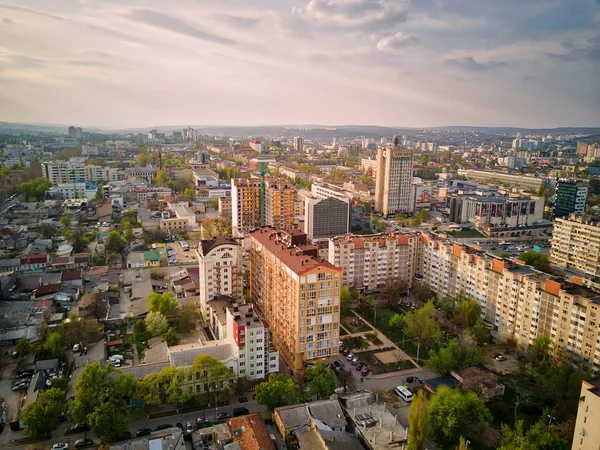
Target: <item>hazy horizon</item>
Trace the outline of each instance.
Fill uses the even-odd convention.
[[[156,0],[90,1],[0,0],[0,121],[112,129],[167,127],[189,124],[208,126],[337,126],[341,124],[403,128],[423,128],[472,126],[524,128],[597,127],[600,123],[600,83],[597,76],[600,63],[600,3],[594,0],[537,2],[518,0],[419,0],[205,0],[174,0],[167,5]]]

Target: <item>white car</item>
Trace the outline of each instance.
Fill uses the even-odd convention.
[[[52,446],[52,450],[68,450],[69,446],[67,443],[57,443]]]
[[[192,425],[191,422],[188,422],[186,425],[186,432],[189,434],[193,433],[194,430]]]
[[[80,344],[75,344],[73,347],[73,352],[79,352],[81,347]]]

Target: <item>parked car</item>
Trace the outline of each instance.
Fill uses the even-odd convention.
[[[67,430],[67,434],[75,434],[80,433],[87,432],[91,430],[88,424],[86,423],[82,423],[84,424],[76,424],[72,426]]]
[[[139,437],[146,436],[151,434],[153,430],[148,428],[141,428],[137,430],[136,435]]]
[[[249,410],[247,408],[243,407],[238,407],[233,409],[233,417],[237,417],[246,415],[250,414]]]
[[[186,427],[186,433],[191,434],[194,430],[192,425],[191,422],[187,422]]]
[[[171,428],[173,428],[173,425],[169,424],[161,424],[155,428],[155,431],[159,431]]]
[[[361,372],[362,377],[363,376],[366,376],[370,371],[370,369],[366,366],[364,366]]]
[[[354,355],[350,352],[349,352],[346,357],[348,361],[351,361],[354,357]]]
[[[345,348],[343,352],[342,352],[344,356],[346,356],[350,353],[350,349],[349,348]]]
[[[343,365],[342,364],[340,361],[335,360],[333,363],[334,369],[335,370],[337,371],[341,369]]]
[[[498,355],[495,359],[500,362],[505,361],[506,361],[506,356],[505,358],[502,354]]]
[[[359,371],[364,367],[364,363],[360,362],[359,361],[356,365],[356,370]]]
[[[68,450],[69,447],[67,443],[57,443],[52,446],[52,450]]]
[[[359,361],[358,357],[354,356],[351,361],[350,361],[352,365],[356,365]]]
[[[79,352],[81,348],[80,344],[75,344],[73,347],[73,352]]]
[[[196,419],[196,424],[200,426],[206,426],[210,424],[209,420],[204,417],[200,417]]]
[[[219,420],[223,420],[231,417],[232,416],[228,413],[224,412],[220,413],[218,413],[216,417],[218,421]]]
[[[86,438],[84,439],[80,439],[76,441],[75,440],[74,447],[75,449],[86,448],[91,447],[95,445],[92,439]]]

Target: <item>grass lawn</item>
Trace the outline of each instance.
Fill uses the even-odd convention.
[[[379,339],[375,333],[371,333],[367,335],[367,339],[375,345],[381,345],[382,343],[383,342]]]
[[[359,336],[355,336],[355,337],[346,338],[344,341],[345,345],[351,349],[357,349],[368,348],[368,344],[367,343],[363,338]]]
[[[340,336],[348,335],[349,334],[344,327],[340,326]]]
[[[382,332],[395,343],[401,342],[403,338],[403,333],[401,328],[390,327],[389,322],[390,320],[396,313],[403,313],[398,309],[387,307],[381,307],[377,308],[376,323],[373,323],[375,316],[375,310],[364,306],[362,306],[357,309],[358,314],[359,314]]]
[[[443,232],[458,238],[470,238],[485,237],[479,231],[471,229],[472,230],[450,231],[445,231]]]

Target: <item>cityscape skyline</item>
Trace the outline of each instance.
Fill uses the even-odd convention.
[[[164,123],[185,123],[257,125],[279,123],[374,124],[415,128],[457,125],[547,127],[571,125],[590,126],[599,124],[597,79],[594,75],[600,61],[600,8],[596,1],[571,2],[559,0],[537,4],[512,1],[501,5],[489,1],[420,2],[357,0],[261,0],[252,2],[230,1],[224,13],[223,2],[207,1],[200,5],[186,0],[173,3],[166,12],[157,1],[140,7],[134,3],[54,2],[50,4],[29,0],[15,4],[0,3],[0,62],[0,81],[7,88],[0,93],[0,119],[13,122],[70,123],[102,127],[138,127]]]

